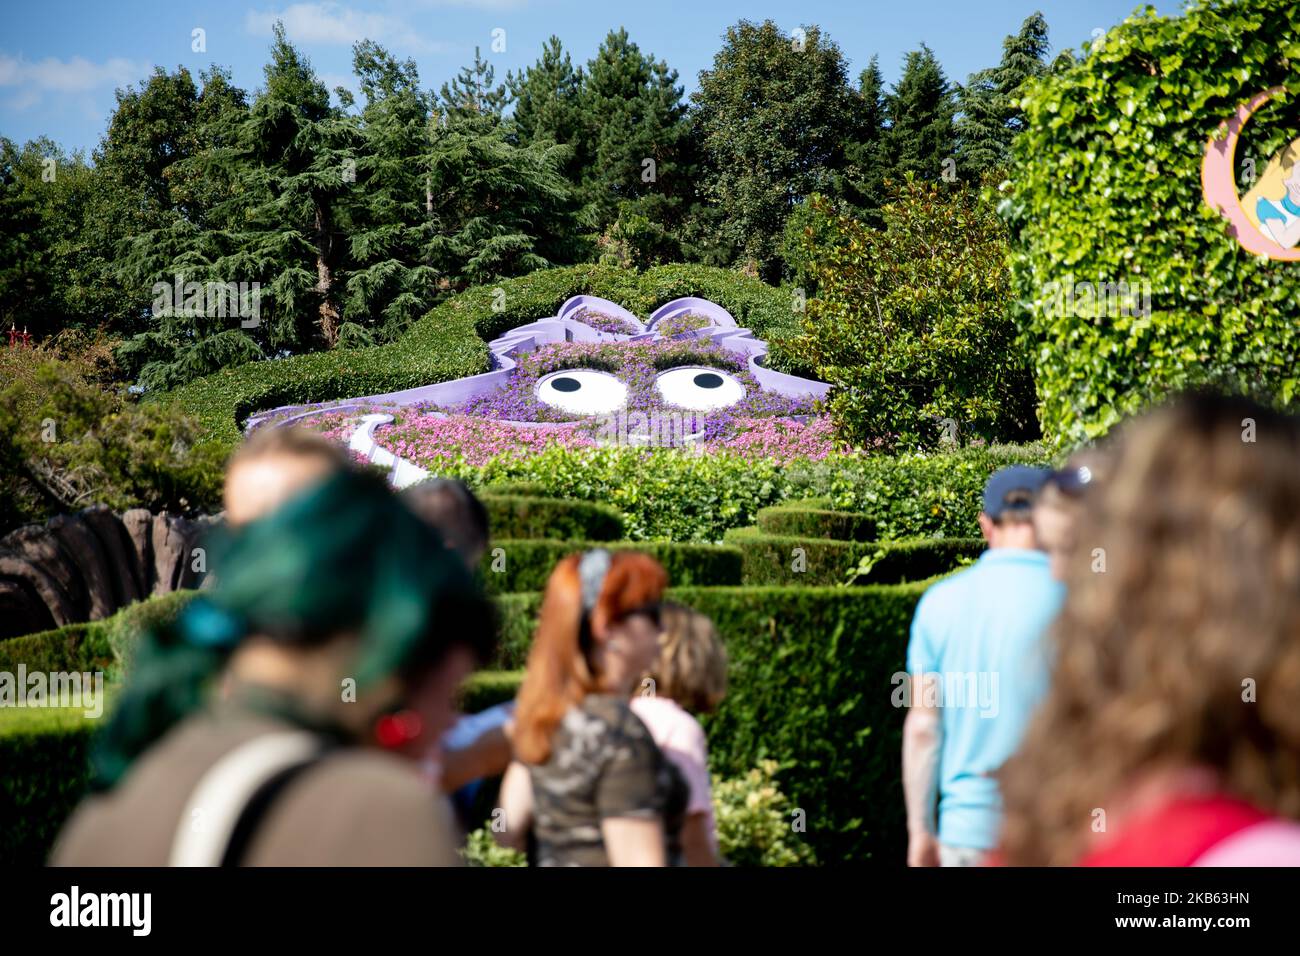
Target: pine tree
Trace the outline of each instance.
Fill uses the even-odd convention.
[[[576,156],[581,150],[580,138],[584,131],[580,121],[581,106],[579,101],[585,76],[581,68],[575,69],[568,53],[564,52],[559,37],[551,36],[544,46],[541,57],[518,75],[509,72],[506,83],[514,109],[513,114],[518,140],[525,144],[546,140],[573,147]]]
[[[142,288],[180,275],[185,283],[258,283],[257,314],[232,316],[188,307],[155,317],[153,328],[132,340],[121,352],[146,387],[167,388],[222,367],[267,356],[334,346],[341,330],[340,273],[347,263],[346,204],[353,185],[348,179],[363,144],[358,120],[329,105],[329,94],[304,57],[286,40],[282,24],[276,24],[271,62],[265,68],[266,84],[233,135],[234,146],[214,151],[210,167],[233,183],[233,195],[212,210],[213,219],[226,227],[209,230],[185,219],[133,238],[121,271]]]
[[[474,64],[462,68],[457,76],[448,84],[444,83],[440,91],[438,107],[448,123],[471,117],[486,116],[499,120],[509,98],[505,84],[495,84],[495,69],[490,63],[482,58],[480,48],[475,46]]]
[[[394,337],[424,311],[436,295],[437,270],[421,261],[433,233],[429,204],[429,177],[424,167],[429,138],[431,97],[420,90],[418,72],[413,61],[397,62],[386,50],[369,40],[355,45],[353,67],[366,103],[360,115],[362,142],[356,162],[355,180],[346,205],[347,266],[339,344],[354,346]]]
[[[953,157],[955,142],[953,122],[955,107],[953,91],[937,59],[928,47],[922,43],[921,50],[907,53],[902,76],[886,100],[891,129],[885,141],[889,167],[887,178],[899,182],[909,173],[922,180],[938,180],[942,174],[944,161]]]
[[[456,122],[431,124],[430,144],[424,158],[429,176],[429,218],[431,227],[423,258],[453,290],[504,276],[519,275],[554,264],[542,253],[555,235],[572,229],[565,216],[572,203],[571,186],[561,173],[569,148],[543,142],[520,146],[510,140],[508,126],[488,115],[466,116]]]
[[[1025,126],[1024,114],[1018,106],[1017,97],[1021,86],[1026,80],[1043,75],[1048,69],[1046,59],[1049,49],[1047,24],[1041,13],[1034,13],[1023,22],[1017,34],[1006,37],[1003,44],[1003,55],[999,66],[974,73],[960,95],[961,116],[956,123],[959,165],[976,182],[987,171],[1005,167],[1009,161],[1011,141]]]
[[[593,60],[588,64],[580,95],[581,121],[584,126],[581,189],[585,205],[583,220],[599,232],[611,223],[629,202],[638,213],[660,222],[673,218],[692,182],[683,162],[687,137],[686,108],[675,70],[643,53],[622,29],[609,32]]]
[[[883,202],[886,167],[885,138],[887,134],[885,90],[877,56],[873,56],[868,65],[860,74],[854,140],[846,146],[845,169],[840,186],[836,191],[840,197],[864,213],[867,220],[874,221],[874,212]]]

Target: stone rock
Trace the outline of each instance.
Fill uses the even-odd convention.
[[[53,628],[56,624],[45,602],[24,579],[0,576],[0,640],[16,637]]]
[[[186,518],[163,512],[154,517],[152,536],[155,578],[153,594],[164,594],[187,586],[185,580],[196,581],[197,576],[191,571],[191,550],[198,538],[198,525]]]
[[[114,590],[116,607],[120,608],[139,600],[144,596],[141,590],[140,579],[141,575],[133,546],[119,518],[106,505],[96,505],[81,512],[81,517],[97,538],[107,559]]]
[[[60,541],[82,572],[88,599],[88,620],[99,620],[109,616],[118,608],[113,581],[113,573],[99,540],[82,517],[78,515],[61,515],[50,520],[48,527]]]
[[[45,606],[54,626],[59,626],[76,622],[75,607],[54,578],[43,570],[35,566],[22,555],[10,551],[0,552],[0,578],[16,579],[31,590]]]
[[[15,530],[0,540],[0,548],[21,556],[54,579],[61,589],[68,603],[73,621],[83,621],[87,619],[89,605],[84,580],[80,569],[54,534],[45,525],[28,525]]]
[[[127,510],[122,516],[122,524],[131,542],[136,558],[136,563],[140,571],[141,596],[145,597],[152,593],[155,584],[152,542],[152,531],[154,516],[149,510],[141,508]]]

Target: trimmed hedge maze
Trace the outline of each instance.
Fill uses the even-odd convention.
[[[592,531],[614,532],[618,515],[612,509],[530,496],[530,487],[515,485],[485,494],[495,535],[481,574],[501,613],[500,649],[490,669],[475,675],[464,688],[461,705],[470,713],[513,697],[522,678],[546,579],[558,558],[593,545],[646,550],[666,566],[673,584],[668,596],[710,616],[716,622],[730,655],[729,693],[717,713],[704,718],[714,770],[728,777],[742,774],[766,759],[779,761],[781,787],[806,814],[808,839],[821,862],[902,864],[905,830],[898,762],[903,714],[890,704],[897,676],[903,670],[912,611],[932,576],[949,571],[979,551],[982,543],[963,539],[880,542],[813,536],[867,532],[863,516],[834,511],[818,500],[763,511],[755,528],[734,530],[725,546],[597,540]],[[92,721],[54,711],[9,711],[0,721],[0,863],[42,862],[61,824],[85,790],[85,760]],[[15,669],[18,662],[48,670],[104,668],[113,680],[127,667],[137,633],[176,614],[195,592],[179,592],[129,607],[114,618],[0,642],[0,669]],[[863,555],[877,555],[863,586],[842,586]],[[500,532],[543,531],[562,527],[576,537],[499,537]],[[788,571],[793,548],[804,550],[805,570]],[[806,534],[770,534],[769,527]]]

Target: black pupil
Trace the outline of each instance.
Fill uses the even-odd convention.
[[[576,379],[569,377],[560,377],[552,380],[551,385],[555,390],[568,393],[578,391],[581,387],[581,383]]]
[[[694,384],[700,388],[709,389],[718,388],[723,384],[723,380],[719,375],[710,372],[697,374],[694,378]]]

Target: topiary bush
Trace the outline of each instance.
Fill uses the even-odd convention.
[[[804,586],[825,586],[849,583],[895,583],[927,579],[953,570],[966,560],[977,558],[986,547],[982,539],[960,538],[866,542],[840,541],[818,537],[768,534],[760,528],[741,528],[728,531],[724,540],[743,553],[743,583],[747,586],[787,585]],[[865,560],[867,564],[860,573],[849,576]]]
[[[518,670],[490,670],[477,672],[471,675],[461,687],[459,703],[461,711],[465,713],[475,713],[515,698],[525,672]]]
[[[482,564],[482,575],[486,590],[491,594],[543,590],[556,563],[566,556],[595,547],[602,547],[614,550],[636,550],[649,555],[663,565],[673,586],[737,585],[741,583],[743,556],[738,548],[719,545],[665,542],[595,541],[503,538],[493,540]]]
[[[830,510],[823,507],[815,507],[803,501],[793,501],[760,510],[757,515],[757,526],[766,534],[832,539],[847,541],[871,541],[876,535],[875,523],[870,516],[860,513]]]
[[[702,718],[709,740],[711,769],[724,776],[739,776],[769,758],[780,762],[779,783],[794,807],[804,810],[808,841],[821,863],[862,862],[902,865],[906,832],[899,765],[903,712],[892,705],[893,675],[905,669],[905,652],[912,615],[925,583],[854,588],[726,588],[676,589],[672,596],[712,618],[725,642],[729,660],[728,694],[716,713]]]
[[[1250,255],[1229,233],[1228,223],[1202,200],[1200,169],[1207,142],[1242,103],[1274,85],[1289,85],[1290,95],[1278,98],[1248,122],[1236,160],[1251,158],[1261,171],[1271,154],[1300,132],[1296,63],[1300,60],[1300,7],[1291,0],[1261,0],[1245,3],[1193,2],[1178,16],[1160,16],[1147,6],[1111,29],[1083,51],[1077,63],[1026,84],[1020,97],[1028,128],[1014,142],[1014,173],[1002,187],[1002,210],[1011,228],[1013,285],[1025,337],[1034,357],[1043,432],[1067,447],[1103,434],[1122,418],[1173,391],[1204,384],[1256,392],[1288,406],[1295,404],[1300,340],[1300,274],[1295,263]],[[1131,299],[1114,293],[1125,282]]]
[[[622,537],[624,533],[623,517],[617,509],[599,503],[531,496],[484,493],[481,499],[488,513],[491,538],[510,539],[545,538],[562,540],[575,539],[594,541],[611,541]]]

